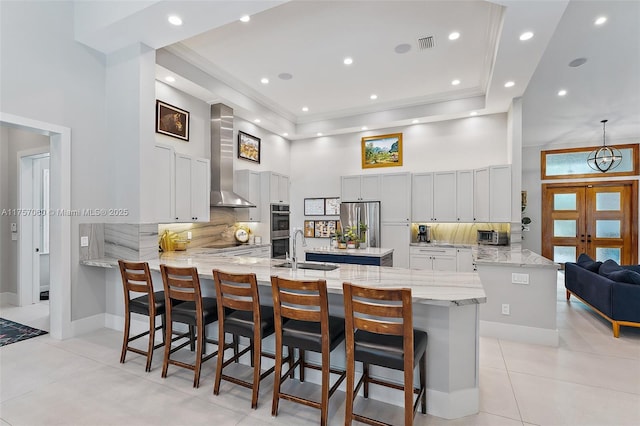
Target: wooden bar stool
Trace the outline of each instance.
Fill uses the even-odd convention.
[[[274,333],[274,315],[272,306],[261,306],[259,296],[256,274],[229,274],[214,269],[213,274],[216,290],[218,308],[219,338],[223,340],[226,332],[234,335],[234,356],[224,362],[224,351],[219,352],[213,393],[218,396],[221,379],[252,389],[251,408],[257,408],[260,381],[266,377],[274,371],[274,366],[262,374],[261,369],[261,361],[262,355],[274,359],[274,355],[262,352],[262,339]],[[253,369],[253,379],[251,383],[228,375],[223,374],[223,368],[236,361],[250,350]],[[249,338],[250,342],[249,346],[240,352],[237,352],[236,345],[238,335]]]
[[[382,422],[353,412],[353,400],[364,382],[364,398],[368,397],[369,383],[385,386],[404,391],[404,411],[405,425],[412,425],[419,400],[422,413],[426,415],[426,352],[428,336],[426,332],[412,329],[412,302],[410,289],[377,289],[358,286],[348,283],[343,283],[344,296],[347,374],[345,425],[350,425],[353,420],[373,425],[386,425]],[[369,364],[397,370],[404,371],[404,385],[370,377],[369,372]],[[355,361],[363,362],[363,375],[355,388]],[[420,387],[415,389],[413,384],[414,370],[417,363],[419,367]],[[418,395],[414,404],[413,394]]]
[[[195,372],[193,386],[198,388],[202,363],[217,355],[219,351],[206,355],[205,350],[206,343],[212,343],[218,345],[218,341],[206,338],[205,331],[205,326],[216,321],[218,317],[216,298],[202,297],[200,282],[196,267],[170,267],[161,263],[160,268],[164,287],[167,323],[165,341],[168,341],[172,333],[173,322],[186,323],[192,331],[195,326],[195,364],[190,364],[172,359],[169,355],[190,344],[193,351],[193,336],[186,342],[172,349],[170,344],[165,345],[162,378],[166,377],[169,364],[189,369]],[[224,347],[224,335],[221,343]]]
[[[344,320],[341,318],[329,316],[327,289],[325,280],[304,281],[292,280],[272,276],[271,280],[274,305],[276,345],[275,374],[272,415],[277,416],[279,400],[281,398],[320,409],[321,413],[321,425],[327,425],[329,400],[345,377],[345,371],[330,368],[330,352],[344,340]],[[304,381],[305,367],[322,371],[320,402],[281,392],[281,385],[288,377],[292,377],[294,369],[300,365],[300,381]],[[283,345],[291,348],[298,347],[299,357],[289,368],[287,372],[282,375],[283,355]],[[321,365],[312,364],[305,361],[306,350],[321,353],[322,359]],[[329,389],[331,372],[340,376]],[[289,349],[289,356],[293,357],[293,351]]]
[[[165,328],[165,304],[164,291],[154,292],[153,285],[148,263],[144,262],[129,262],[122,260],[118,260],[119,267],[122,279],[124,294],[124,315],[125,319],[123,340],[120,363],[124,363],[128,351],[146,356],[146,362],[145,371],[150,372],[152,360],[154,350],[164,345],[164,331],[162,335],[163,339],[162,343],[155,345],[155,331]],[[130,336],[131,313],[149,316],[149,330],[131,337]],[[129,346],[129,343],[148,334],[148,347],[146,351]],[[162,325],[155,326],[155,319],[159,314],[162,319]],[[144,293],[144,295],[132,298],[132,293]]]

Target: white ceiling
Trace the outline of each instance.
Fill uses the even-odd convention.
[[[525,95],[525,144],[542,145],[601,133],[599,120],[607,117],[617,137],[630,138],[640,135],[640,2],[542,0],[460,1],[324,1],[320,0],[259,2],[221,0],[192,2],[150,1],[116,17],[90,8],[82,13],[110,21],[101,25],[92,22],[93,30],[76,23],[76,38],[107,53],[138,40],[158,49],[156,77],[162,81],[169,74],[177,79],[169,84],[208,102],[223,102],[233,107],[235,114],[248,120],[261,119],[260,126],[293,139],[312,137],[318,132],[333,134],[410,124],[414,120],[428,122],[468,116],[473,111],[483,114],[507,111],[513,98]],[[185,23],[178,29],[167,28],[165,17],[170,13],[179,13]],[[435,48],[419,50],[417,38],[434,36]],[[567,62],[583,55],[589,61],[580,68],[568,68]],[[601,14],[610,17],[606,24],[597,28],[592,21]],[[398,54],[393,49],[402,42],[411,45],[408,53]],[[534,31],[534,38],[524,42],[517,38],[525,31]],[[451,42],[447,36],[453,31],[461,32],[460,39]],[[237,19],[244,13],[251,14],[251,21],[245,24]],[[568,95],[560,99],[556,95],[558,88],[567,88]],[[278,75],[285,72],[293,75],[291,80],[281,80]],[[345,57],[353,57],[353,65],[345,66],[342,62]],[[514,87],[504,88],[505,81],[515,81]],[[259,82],[264,76],[270,80],[268,86]],[[455,87],[450,84],[455,78],[462,82]],[[138,30],[123,32],[123,26]],[[375,92],[377,100],[368,99]]]

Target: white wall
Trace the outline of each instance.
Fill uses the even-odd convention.
[[[314,218],[304,216],[303,198],[326,197],[340,197],[340,176],[346,175],[457,170],[472,169],[490,165],[506,164],[510,162],[507,156],[507,114],[495,114],[440,122],[421,124],[334,136],[321,137],[293,142],[291,146],[291,193],[292,227],[302,227],[304,220]],[[380,135],[389,133],[403,133],[403,166],[368,169],[361,169],[361,137]],[[320,246],[329,244],[329,239],[307,239],[309,246]]]
[[[5,208],[9,208],[8,199],[8,142],[8,128],[0,125],[0,212]],[[7,276],[9,266],[5,259],[6,250],[5,245],[10,243],[10,218],[6,215],[0,213],[0,294],[5,292],[8,285]]]
[[[0,105],[2,112],[71,128],[71,198],[72,208],[109,208],[110,200],[108,189],[114,168],[112,163],[108,161],[110,146],[106,137],[105,100],[105,63],[102,55],[74,41],[73,32],[73,2],[0,2],[0,63],[2,63]],[[71,319],[76,320],[104,312],[104,272],[97,269],[79,266],[79,241],[78,224],[91,218],[73,217],[71,228],[72,246],[68,248],[71,255]]]

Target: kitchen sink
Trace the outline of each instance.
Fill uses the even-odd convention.
[[[298,269],[305,269],[325,271],[335,270],[339,267],[338,265],[328,264],[306,263],[301,262],[297,264]],[[291,262],[286,262],[274,265],[275,267],[288,268],[292,268]]]

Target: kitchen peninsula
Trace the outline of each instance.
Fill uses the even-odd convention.
[[[372,247],[353,249],[341,249],[329,247],[319,247],[317,248],[309,248],[305,250],[306,254],[306,260],[310,261],[340,263],[365,265],[384,266],[393,266],[393,249]]]
[[[378,287],[408,287],[412,289],[413,301],[414,327],[429,332],[427,371],[428,413],[443,418],[454,419],[479,412],[479,340],[478,327],[479,305],[486,302],[485,293],[477,273],[436,272],[351,264],[340,264],[337,269],[329,271],[302,269],[294,271],[288,268],[278,267],[283,261],[250,257],[227,257],[203,248],[178,252],[162,253],[158,259],[149,261],[156,287],[160,288],[162,282],[159,272],[160,263],[178,266],[194,266],[198,268],[205,296],[214,294],[212,270],[216,268],[232,273],[255,273],[260,284],[261,302],[267,304],[271,303],[270,276],[275,275],[293,279],[325,279],[329,290],[330,312],[334,315],[343,316],[342,283],[346,281],[356,284]],[[94,259],[81,262],[86,265],[108,267],[107,278],[110,310],[107,321],[112,328],[121,329],[123,310],[120,278],[115,259]],[[379,387],[372,387],[369,397],[402,406],[402,393]],[[332,364],[344,366],[344,350],[337,349],[332,356]],[[401,381],[401,375],[395,376],[396,371],[372,371],[376,374],[383,374]],[[264,340],[264,346],[267,351],[273,349],[273,336]],[[310,375],[307,380],[317,383],[320,378]],[[208,331],[213,334],[217,331],[212,326]]]

